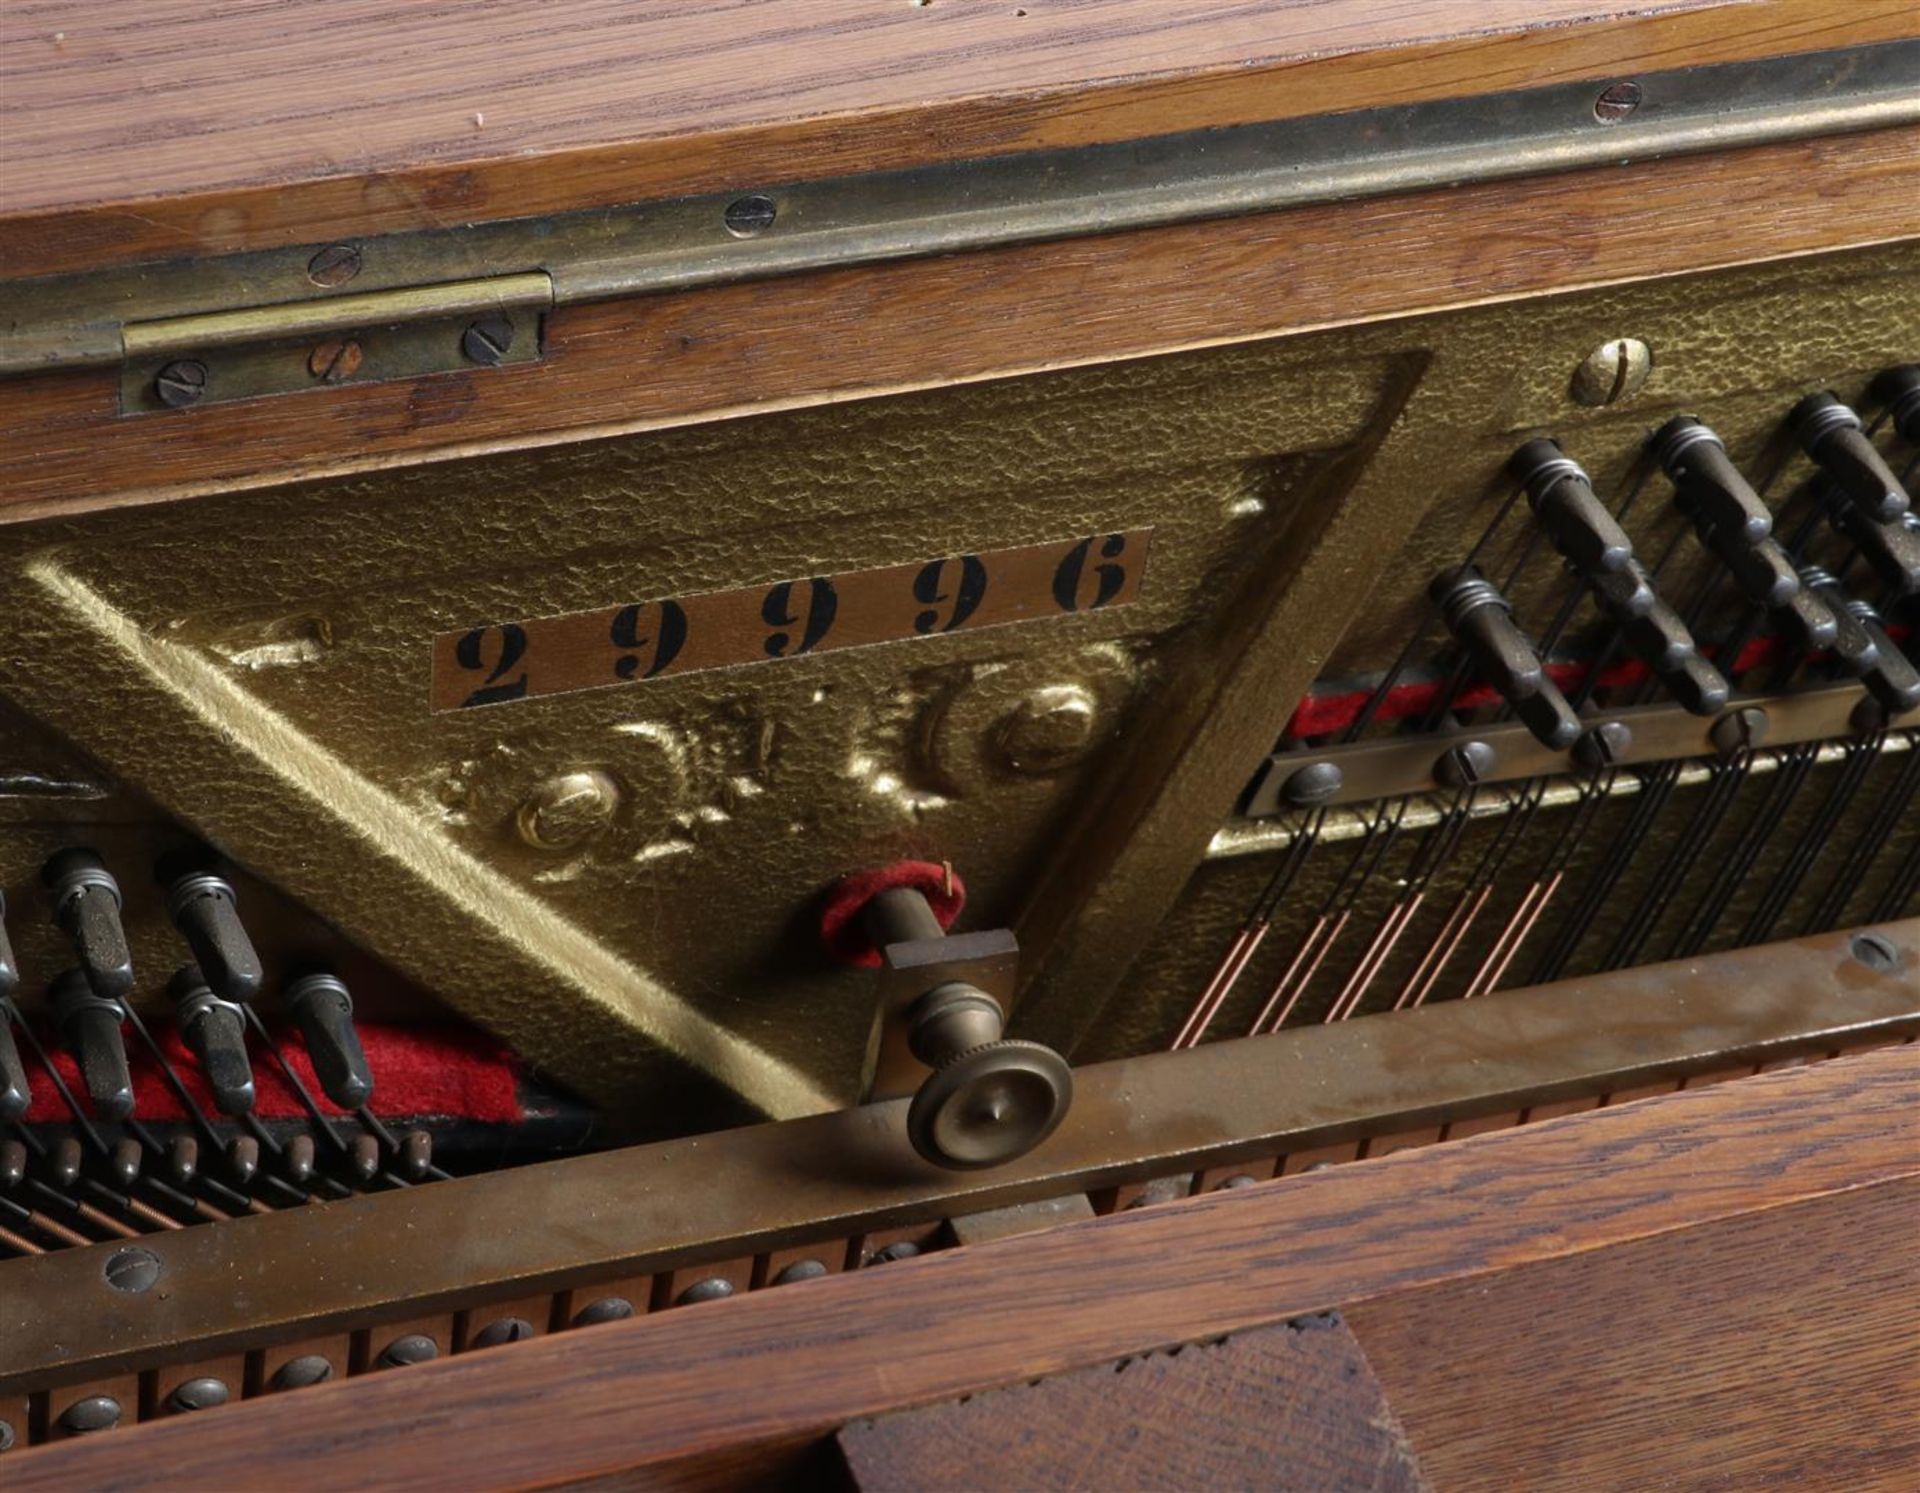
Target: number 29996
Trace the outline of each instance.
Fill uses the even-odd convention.
[[[1123,606],[1135,600],[1145,574],[1151,530],[1141,529],[991,551],[953,555],[890,567],[812,576],[744,588],[635,602],[588,612],[471,626],[434,639],[430,702],[436,713],[786,659],[844,648],[1000,626]]]

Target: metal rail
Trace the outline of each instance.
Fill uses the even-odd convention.
[[[1077,1104],[1050,1142],[989,1174],[945,1172],[917,1159],[904,1138],[904,1101],[587,1156],[145,1238],[159,1268],[154,1288],[136,1296],[111,1291],[102,1269],[114,1246],[70,1249],[0,1265],[0,1394],[441,1311],[996,1208],[1679,1077],[1688,1073],[1920,1033],[1920,918],[1861,933],[1836,933],[1393,1014],[1086,1067],[1076,1072]]]
[[[1155,139],[1043,151],[363,240],[354,246],[307,246],[6,283],[6,313],[0,317],[0,374],[118,363],[128,354],[122,329],[130,323],[330,300],[310,270],[315,253],[353,252],[352,295],[542,270],[551,276],[555,305],[1262,212],[1319,202],[1351,200],[1920,122],[1920,39],[1903,41],[1645,74],[1608,85],[1588,82],[1179,133]]]

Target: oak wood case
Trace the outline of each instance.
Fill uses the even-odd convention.
[[[622,1486],[734,1485],[806,1468],[809,1449],[843,1422],[1341,1306],[1370,1357],[1421,1458],[1430,1444],[1459,1477],[1439,1486],[1577,1486],[1586,1469],[1700,1480],[1735,1456],[1754,1471],[1808,1470],[1837,1435],[1853,1438],[1846,1469],[1891,1488],[1920,1466],[1907,1428],[1836,1402],[1876,1377],[1897,1401],[1912,1376],[1919,1261],[1910,1246],[1920,1209],[1920,1047],[1903,1046],[1611,1108],[855,1273],[242,1406],[202,1425],[182,1420],[23,1454],[9,1471],[11,1488],[136,1486],[155,1475],[217,1487],[286,1473],[313,1487],[347,1486],[376,1470],[382,1481],[457,1480],[471,1487],[553,1486],[618,1476]],[[1515,1391],[1518,1413],[1459,1396],[1457,1369],[1489,1360]],[[1761,1412],[1728,1417],[1719,1398],[1755,1384],[1770,1362],[1795,1366]],[[1634,1373],[1581,1372],[1596,1334]],[[1474,1346],[1438,1361],[1421,1344],[1437,1331]],[[1563,1394],[1526,1383],[1555,1356]],[[1580,1456],[1550,1461],[1561,1440]]]

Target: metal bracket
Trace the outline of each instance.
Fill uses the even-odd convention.
[[[541,314],[553,304],[552,281],[543,271],[130,323],[122,328],[121,414],[143,414],[312,389],[538,361],[541,356]]]
[[[1455,748],[1484,746],[1475,780],[1488,786],[1576,772],[1586,767],[1575,752],[1543,747],[1524,724],[1510,721],[1442,733],[1388,737],[1318,750],[1281,753],[1268,757],[1250,791],[1242,817],[1256,819],[1286,814],[1299,806],[1298,795],[1289,796],[1288,787],[1300,774],[1327,763],[1339,768],[1332,790],[1313,797],[1312,804],[1337,806],[1458,787],[1444,781],[1445,763]],[[1617,736],[1611,764],[1630,768],[1680,758],[1726,755],[1728,723],[1761,718],[1770,748],[1857,737],[1872,729],[1900,730],[1920,726],[1920,709],[1864,728],[1858,715],[1867,696],[1862,686],[1850,683],[1817,687],[1781,695],[1736,697],[1717,718],[1701,718],[1673,705],[1636,706],[1607,712],[1594,720],[1628,728]]]
[[[864,1092],[866,1102],[912,1095],[932,1071],[912,1052],[909,1043],[914,1010],[928,994],[948,984],[969,984],[995,999],[1004,1013],[1010,1010],[1017,981],[1019,957],[1016,936],[1008,928],[913,939],[883,946],[882,968]]]

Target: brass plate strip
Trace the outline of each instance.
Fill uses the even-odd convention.
[[[541,360],[541,315],[553,304],[552,285],[545,273],[530,273],[354,295],[321,302],[295,302],[131,324],[123,328],[120,410],[125,415],[163,413],[174,407],[160,394],[159,381],[178,359],[189,359],[202,383],[189,402],[198,407],[242,399],[475,369],[465,336],[478,319],[490,327],[485,366],[514,366]]]
[[[1852,934],[1831,934],[1400,1013],[1091,1066],[1076,1072],[1076,1105],[1054,1138],[1026,1158],[987,1174],[941,1172],[916,1159],[903,1137],[906,1100],[539,1165],[143,1239],[162,1264],[158,1289],[105,1306],[101,1263],[112,1245],[26,1258],[1,1266],[0,1393],[319,1333],[328,1329],[453,1308],[999,1207],[1451,1120],[1920,1031],[1920,918],[1875,929],[1895,952],[1891,969],[1854,957]]]
[[[1183,133],[1152,140],[1046,151],[541,218],[520,219],[363,241],[354,291],[546,269],[558,305],[823,269],[1073,237],[1767,143],[1920,122],[1920,42],[1910,40],[1640,75],[1640,102],[1626,113],[1596,113],[1598,87],[1584,83]],[[318,244],[298,248],[11,282],[12,315],[0,337],[0,375],[119,361],[121,323],[268,303],[329,299],[306,271]]]
[[[433,640],[430,708],[444,712],[824,653],[852,647],[1002,626],[1126,606],[1137,598],[1149,560],[1150,528],[806,578],[452,631]]]
[[[287,303],[128,324],[121,333],[127,358],[170,356],[246,342],[284,340],[303,341],[366,327],[552,305],[552,283],[544,273],[530,273],[349,295],[324,301]]]
[[[1307,766],[1330,761],[1343,771],[1342,787],[1324,802],[1337,806],[1442,789],[1433,769],[1451,749],[1468,742],[1481,741],[1495,749],[1496,761],[1481,782],[1499,784],[1586,771],[1571,752],[1543,747],[1522,723],[1508,722],[1450,732],[1391,738],[1269,756],[1251,792],[1243,815],[1258,819],[1294,811],[1282,794],[1288,780]],[[1602,711],[1593,719],[1627,725],[1633,740],[1617,757],[1617,766],[1642,766],[1670,760],[1721,755],[1712,737],[1720,719],[1756,707],[1766,713],[1768,722],[1761,744],[1770,749],[1810,742],[1848,740],[1860,735],[1852,719],[1866,691],[1858,684],[1840,684],[1786,694],[1737,698],[1716,718],[1701,718],[1675,705],[1653,705]],[[1887,722],[1891,730],[1920,726],[1919,707]]]

